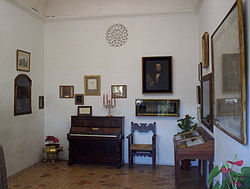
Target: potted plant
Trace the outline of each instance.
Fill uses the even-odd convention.
[[[53,136],[46,136],[45,142],[46,142],[45,146],[55,147],[59,147],[61,145],[57,142],[59,142],[59,139],[57,137]]]
[[[185,118],[179,119],[177,121],[178,124],[177,125],[182,131],[179,133],[183,133],[195,130],[197,129],[197,123],[194,124],[193,120],[195,119],[195,118],[188,115],[185,115]],[[190,169],[190,164],[191,160],[187,159],[183,160],[181,160],[181,168],[186,169],[184,170]],[[191,137],[192,135],[193,134],[188,135],[188,134],[185,136]]]
[[[223,174],[222,184],[218,183],[220,182],[218,180],[215,185],[214,184],[213,189],[249,189],[250,183],[250,167],[243,167],[240,172],[236,172],[233,168],[234,165],[238,166],[242,166],[243,164],[243,160],[237,161],[236,160],[237,155],[236,154],[233,160],[234,161],[227,161],[225,164],[224,163],[220,169],[216,165],[209,174],[208,179],[208,188],[212,183],[214,178],[221,173]]]

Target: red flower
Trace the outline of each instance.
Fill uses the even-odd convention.
[[[241,161],[231,162],[233,161],[227,161],[228,163],[239,166],[242,166],[243,162],[243,160],[239,160]]]
[[[222,169],[223,173],[223,174],[227,173],[228,170],[227,169],[223,167]]]
[[[238,180],[236,183],[237,188],[238,187],[242,186],[242,185]]]
[[[45,142],[49,142],[58,143],[59,141],[60,140],[56,137],[52,136],[46,136]]]

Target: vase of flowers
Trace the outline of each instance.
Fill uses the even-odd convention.
[[[46,136],[45,142],[46,142],[45,146],[48,146],[54,148],[52,147],[57,148],[60,146],[59,141],[59,139],[57,137],[53,136]]]
[[[233,170],[234,165],[238,166],[242,166],[243,164],[243,160],[237,161],[236,160],[237,155],[236,154],[233,160],[234,161],[228,161],[224,164],[222,166],[219,170],[219,166],[215,166],[210,173],[208,177],[208,185],[209,187],[212,183],[214,178],[218,176],[221,172],[223,175],[222,184],[218,183],[220,182],[218,180],[215,185],[214,184],[213,189],[249,189],[250,185],[250,167],[242,167],[240,172]]]

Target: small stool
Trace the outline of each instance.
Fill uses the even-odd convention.
[[[58,153],[62,151],[63,151],[63,147],[57,146],[46,146],[44,147],[43,148],[43,152],[47,153],[46,154],[46,159],[42,160],[45,162],[49,161],[51,158],[52,164],[53,165],[55,164],[55,160],[58,160]]]

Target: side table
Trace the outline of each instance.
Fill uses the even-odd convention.
[[[52,161],[52,165],[56,164],[55,163],[55,160],[58,160],[58,153],[62,151],[63,151],[63,147],[59,146],[46,146],[44,147],[43,148],[43,152],[47,153],[46,154],[46,159],[44,159],[44,162],[46,162],[50,160]]]

